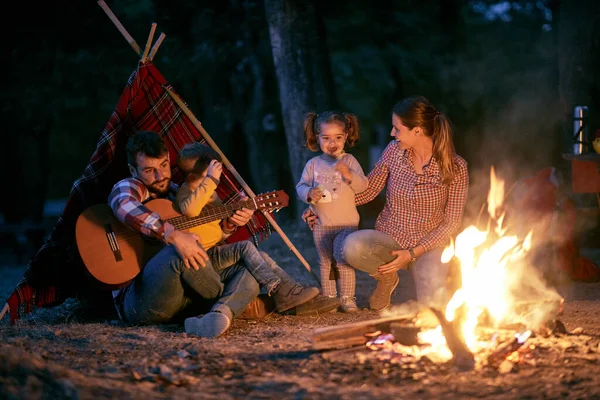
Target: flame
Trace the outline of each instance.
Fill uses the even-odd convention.
[[[445,314],[447,320],[457,323],[468,348],[474,353],[491,346],[491,342],[478,339],[476,329],[482,320],[494,326],[505,324],[520,323],[528,329],[537,328],[536,324],[542,323],[550,310],[546,307],[538,306],[548,300],[554,301],[561,298],[554,290],[547,288],[532,268],[528,268],[526,256],[532,245],[532,230],[521,239],[515,235],[507,235],[507,229],[504,225],[504,212],[502,207],[505,194],[503,181],[497,178],[493,166],[490,173],[490,189],[488,195],[488,212],[491,220],[486,230],[481,230],[475,226],[470,226],[463,230],[443,251],[442,262],[449,262],[454,258],[460,265],[461,285],[446,305]],[[440,326],[434,329],[419,333],[419,342],[428,345],[420,352],[436,352],[440,358],[448,357],[448,349]],[[529,301],[533,301],[540,313],[523,319],[518,310],[518,304],[524,297]],[[528,330],[518,336],[524,343],[532,331]],[[528,286],[527,290],[523,290],[524,281]]]
[[[488,193],[487,204],[488,202],[488,212],[491,217],[498,220],[497,212],[501,209],[504,197],[504,182],[496,178],[495,170],[492,165],[490,172],[490,189]]]

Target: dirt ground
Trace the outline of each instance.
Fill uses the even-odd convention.
[[[186,336],[182,326],[129,327],[111,317],[103,319],[90,318],[86,306],[72,299],[53,309],[38,310],[11,327],[7,318],[0,322],[0,398],[19,399],[52,398],[131,398],[135,399],[190,398],[224,399],[235,398],[325,398],[329,399],[392,398],[428,398],[445,399],[468,398],[600,398],[600,284],[575,283],[560,290],[566,300],[564,314],[559,317],[568,333],[532,338],[527,343],[534,347],[521,362],[504,364],[504,368],[486,368],[465,372],[458,371],[451,362],[438,364],[425,359],[415,362],[400,361],[384,351],[372,351],[363,346],[346,350],[315,351],[312,347],[311,338],[315,328],[378,318],[377,313],[364,310],[352,315],[337,313],[301,317],[274,315],[262,320],[235,320],[229,333],[218,339],[200,339]],[[311,284],[312,278],[279,237],[275,234],[260,246],[302,283]],[[312,266],[317,267],[316,256],[307,227],[284,228],[292,241]],[[0,297],[6,298],[20,279],[24,269],[21,264],[0,266]],[[366,274],[357,273],[357,299],[360,307],[367,307],[369,296],[376,283]],[[395,305],[414,298],[414,288],[409,274],[401,271],[401,283],[392,298]],[[598,261],[598,251],[591,255]]]

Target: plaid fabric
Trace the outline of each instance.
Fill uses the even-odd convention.
[[[341,255],[343,242],[348,235],[357,230],[357,226],[330,226],[316,225],[313,229],[313,237],[319,258],[322,291],[323,295],[333,297],[338,295],[336,282],[331,273],[334,268],[339,272],[339,297],[354,297],[356,280],[355,273],[355,269],[345,263]],[[336,262],[335,266],[331,266],[334,259]]]
[[[411,248],[421,245],[428,251],[436,247],[446,244],[450,237],[457,232],[461,224],[464,206],[466,202],[469,180],[466,161],[457,155],[455,157],[457,168],[455,179],[448,185],[442,183],[439,168],[434,157],[423,169],[423,174],[419,175],[415,172],[412,161],[412,149],[402,150],[396,141],[392,141],[386,148],[378,161],[368,176],[369,184],[367,190],[356,195],[356,204],[361,205],[373,200],[387,184],[386,201],[384,208],[377,218],[375,229],[385,233],[394,238],[402,248]]]
[[[48,307],[54,305],[58,305],[61,301],[58,300],[56,289],[54,286],[49,286],[36,289],[31,285],[26,283],[21,283],[15,290],[12,295],[8,298],[7,303],[9,305],[10,313],[10,318],[11,324],[15,323],[19,316],[24,315],[30,312],[36,307]]]
[[[164,87],[174,90],[150,61],[137,67],[131,76],[98,142],[97,147],[82,175],[73,184],[66,206],[45,243],[32,258],[21,282],[9,298],[11,321],[13,322],[36,307],[55,306],[70,297],[105,293],[95,289],[96,285],[89,277],[79,256],[75,240],[75,227],[78,216],[89,206],[106,202],[113,185],[129,175],[124,148],[129,137],[142,130],[155,131],[164,137],[168,143],[170,158],[174,164],[177,154],[183,145],[192,141],[200,141],[207,144],[192,122],[170,97]],[[252,237],[256,244],[270,233],[270,226],[262,214],[256,212],[249,224],[228,238],[228,243]],[[217,193],[224,203],[238,201],[243,192],[242,187],[229,171],[224,169]],[[182,176],[173,164],[173,181],[178,181]]]

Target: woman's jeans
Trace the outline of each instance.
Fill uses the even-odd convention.
[[[402,249],[392,237],[379,231],[370,229],[363,229],[349,234],[344,242],[342,254],[347,263],[356,269],[372,275],[377,274],[378,267],[393,260],[396,256],[390,254],[391,251]],[[423,254],[414,262],[409,264],[408,268],[413,277],[415,284],[417,299],[422,305],[435,304],[447,304],[446,282],[449,266],[441,262],[442,248],[435,248]]]
[[[233,263],[232,258],[223,253],[209,251],[209,260],[206,266],[196,270],[186,267],[173,246],[169,244],[148,262],[143,270],[125,290],[122,312],[124,318],[131,324],[155,324],[172,322],[179,314],[197,315],[204,312],[208,306],[213,311],[219,311],[231,317],[239,316],[251,301],[259,294],[259,284],[241,262]]]

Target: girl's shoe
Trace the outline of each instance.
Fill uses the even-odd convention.
[[[348,313],[352,313],[360,311],[359,310],[354,297],[342,297],[341,299],[340,312]]]

